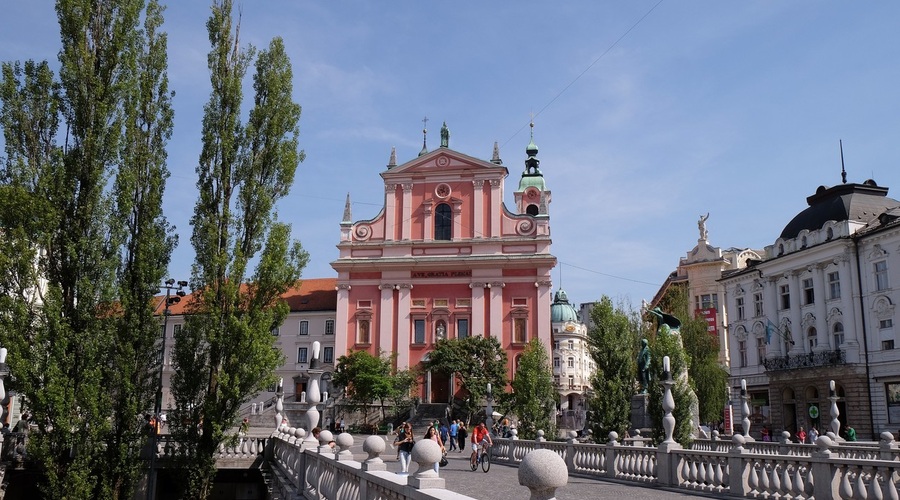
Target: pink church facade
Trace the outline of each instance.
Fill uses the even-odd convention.
[[[372,219],[351,221],[349,197],[341,227],[338,259],[331,264],[338,274],[335,348],[336,356],[354,350],[395,353],[399,369],[416,367],[424,360],[438,339],[479,335],[495,337],[507,352],[509,378],[513,376],[516,359],[530,339],[539,338],[548,350],[551,345],[551,272],[557,261],[550,251],[551,243],[548,208],[551,196],[538,167],[537,147],[529,143],[525,170],[514,194],[517,207],[512,212],[503,204],[503,188],[508,172],[500,160],[496,145],[491,162],[474,158],[447,148],[450,134],[443,129],[441,147],[398,166],[393,152],[387,169],[380,174],[384,182],[384,208]],[[448,402],[455,391],[455,382],[427,372],[419,390],[423,402]]]

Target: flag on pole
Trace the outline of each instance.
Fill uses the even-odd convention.
[[[774,331],[778,331],[777,327],[771,320],[767,318],[766,331],[766,344],[770,344],[772,333]]]

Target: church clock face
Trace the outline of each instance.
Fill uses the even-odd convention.
[[[538,199],[539,198],[539,194],[537,190],[533,189],[529,189],[526,194],[526,196],[530,201],[534,201]]]
[[[439,198],[444,199],[448,197],[451,193],[451,189],[449,185],[442,183],[435,188],[435,193]]]

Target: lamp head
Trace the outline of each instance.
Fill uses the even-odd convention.
[[[183,281],[178,281],[177,283],[179,287],[185,287],[189,284],[187,283],[189,282],[181,280]]]
[[[171,286],[175,284],[175,280],[172,278],[166,279],[164,283],[168,286]]]

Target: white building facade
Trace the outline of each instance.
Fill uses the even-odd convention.
[[[786,429],[794,435],[801,426],[822,428],[830,419],[829,380],[835,380],[841,423],[853,425],[861,439],[870,439],[887,429],[893,431],[900,425],[900,352],[894,349],[895,304],[898,297],[894,289],[900,282],[900,227],[897,223],[899,202],[887,197],[887,189],[870,180],[862,184],[845,183],[829,188],[822,186],[806,200],[810,206],[790,221],[762,258],[743,269],[725,273],[719,283],[724,286],[731,358],[731,383],[736,416],[740,414],[739,381],[745,378],[756,432],[766,425],[774,434]]]

